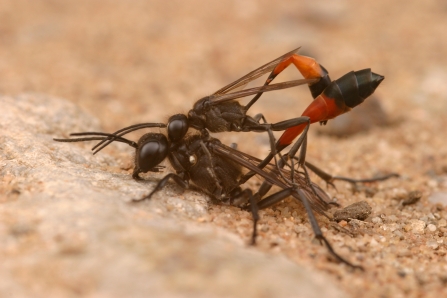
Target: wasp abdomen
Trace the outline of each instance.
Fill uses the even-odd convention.
[[[314,99],[318,97],[331,83],[331,79],[330,78],[327,70],[321,65],[319,65],[321,70],[321,77],[317,82],[310,85],[309,84],[309,89]]]
[[[351,71],[340,78],[332,82],[323,92],[325,96],[335,99],[337,103],[340,107],[344,105],[350,108],[352,108],[360,104],[375,91],[379,84],[383,81],[384,77],[375,73],[371,72],[371,69],[365,69],[358,71]]]

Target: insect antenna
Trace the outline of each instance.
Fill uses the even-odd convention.
[[[111,134],[110,133],[108,138],[104,138],[102,141],[97,144],[92,148],[93,154],[97,153],[114,141],[116,140],[116,138],[137,130],[145,128],[158,127],[166,127],[166,124],[160,123],[140,123],[142,124],[137,124],[126,127],[119,130]]]
[[[125,143],[132,147],[137,148],[137,143],[135,143],[135,142],[114,134],[99,132],[81,132],[79,133],[71,133],[70,136],[93,136],[91,137],[76,138],[70,139],[65,139],[53,138],[54,141],[63,142],[74,142],[93,141],[97,140],[101,141],[113,139],[111,140]]]

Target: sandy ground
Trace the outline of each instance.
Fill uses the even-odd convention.
[[[364,266],[365,273],[354,272],[327,259],[325,249],[312,243],[312,233],[300,207],[287,200],[274,208],[262,212],[259,250],[285,256],[297,263],[324,271],[344,291],[354,296],[387,297],[434,297],[446,292],[447,273],[447,149],[444,128],[447,124],[447,41],[445,37],[447,4],[441,0],[418,2],[380,0],[361,4],[354,0],[324,2],[306,1],[173,1],[75,1],[15,1],[0,0],[0,93],[11,95],[30,92],[47,94],[68,99],[100,119],[104,132],[139,122],[163,122],[172,114],[187,111],[198,98],[211,93],[249,71],[298,46],[302,46],[302,53],[316,58],[336,78],[349,71],[368,68],[387,77],[375,93],[388,115],[391,124],[341,139],[316,134],[312,129],[309,141],[308,158],[332,174],[354,177],[369,177],[379,173],[398,172],[401,178],[370,185],[353,194],[350,184],[337,182],[337,191],[329,187],[328,192],[344,206],[365,199],[372,206],[373,214],[363,223],[339,223],[357,237],[340,232],[331,223],[320,218],[324,231],[339,253]],[[263,112],[271,122],[298,116],[311,99],[310,94],[304,90],[289,90],[264,97],[251,113]],[[250,225],[238,226],[236,221],[228,221],[225,216],[229,212],[237,219],[250,216],[228,207],[213,206],[202,220],[248,238]],[[259,135],[222,134],[218,137],[227,143],[238,142],[240,150],[262,157],[268,151],[266,141]],[[401,206],[411,191],[421,191],[421,200],[413,205]],[[283,80],[299,78],[297,72],[290,68],[279,79]],[[291,230],[286,228],[297,224],[302,228]]]

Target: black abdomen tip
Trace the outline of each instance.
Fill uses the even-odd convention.
[[[345,101],[346,105],[352,108],[361,103],[372,94],[373,94],[376,89],[379,85],[384,79],[384,76],[371,72],[371,69],[367,68],[369,69],[365,69],[358,71],[354,72],[357,83],[356,91],[353,89],[347,88],[347,93],[350,94],[350,92],[357,92],[357,99],[353,101],[354,93],[351,98],[345,97],[350,99]]]
[[[378,86],[384,79],[385,77],[383,76],[372,72],[371,74],[372,82],[371,81],[373,89],[375,90]]]

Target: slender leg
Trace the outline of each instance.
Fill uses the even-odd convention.
[[[301,155],[306,155],[306,149],[304,148],[307,144],[307,134],[309,127],[310,123],[308,117],[303,117],[303,120],[306,120],[307,123],[306,128],[301,135],[294,145],[289,153],[293,157],[304,143],[303,149],[301,151]],[[274,157],[277,150],[274,148],[270,154],[257,166],[261,169],[265,167]],[[262,191],[262,193],[257,193],[261,198],[270,190],[271,186],[268,182],[263,182],[260,188]],[[240,179],[240,184],[244,183],[253,176],[256,174],[252,171],[251,171],[246,174]],[[289,159],[287,154],[285,157],[280,159],[276,166],[282,169]],[[307,179],[310,181],[310,178]],[[270,139],[271,141],[271,136]]]
[[[267,123],[266,119],[265,118],[262,113],[258,113],[260,114],[256,114],[253,118],[257,123],[260,123],[261,118],[263,121],[263,123]]]
[[[336,258],[340,262],[344,263],[352,268],[357,269],[363,270],[363,267],[353,264],[342,257],[336,253],[328,241],[324,236],[321,230],[313,212],[310,204],[302,190],[294,186],[286,189],[284,189],[265,198],[258,202],[257,207],[259,209],[264,209],[273,205],[281,201],[290,196],[292,196],[303,204],[305,208],[313,231],[316,238],[317,239],[325,244],[330,254]],[[248,207],[251,209],[254,207],[250,206]]]
[[[311,188],[315,196],[319,197],[320,199],[324,201],[319,195],[318,193],[313,186],[311,182],[310,177],[306,168],[305,160],[307,149],[307,135],[310,124],[310,121],[301,135],[300,137],[286,156],[285,161],[289,160],[292,161],[295,159],[295,155],[300,148],[300,154],[298,160],[299,167],[303,168],[305,178],[306,178],[308,184]],[[294,169],[293,162],[292,163],[292,179],[294,176]]]
[[[315,98],[322,93],[325,88],[330,84],[331,80],[326,69],[318,63],[312,58],[296,54],[294,54],[286,58],[275,67],[272,71],[264,84],[265,85],[269,85],[276,77],[278,75],[289,66],[292,64],[300,71],[304,78],[308,79],[312,79],[321,78],[318,82],[308,85],[313,97]],[[264,93],[258,93],[246,106],[247,111],[260,97]]]
[[[332,186],[335,188],[333,181],[337,180],[346,181],[350,183],[355,185],[358,183],[363,183],[376,182],[386,180],[393,177],[399,177],[399,174],[395,173],[393,173],[373,178],[357,179],[355,179],[347,177],[337,176],[333,176],[314,165],[306,161],[305,164],[307,168],[308,168],[327,183],[327,184]]]
[[[259,216],[257,201],[258,201],[256,197],[252,194],[251,190],[249,190],[250,202],[250,207],[253,219],[253,230],[252,234],[251,245],[255,245],[256,243],[257,229],[257,225],[260,217]]]
[[[261,210],[270,207],[274,205],[288,197],[292,195],[293,191],[294,191],[293,188],[288,188],[277,192],[263,199],[257,203],[257,205],[260,211]]]
[[[159,181],[155,187],[148,195],[143,197],[139,199],[133,199],[133,202],[137,202],[142,201],[146,199],[150,199],[154,193],[162,189],[167,183],[169,179],[171,179],[181,187],[184,189],[188,188],[189,184],[187,180],[185,180],[180,176],[174,173],[169,173]]]
[[[296,194],[292,194],[295,198],[300,200],[303,204],[307,212],[308,216],[310,222],[316,238],[321,241],[325,243],[327,248],[332,256],[334,256],[338,261],[346,264],[354,269],[359,269],[363,271],[363,267],[358,265],[354,265],[336,253],[328,241],[324,236],[316,220],[315,216],[309,203],[306,197],[303,192],[299,189],[296,190],[298,197]]]
[[[236,206],[245,210],[249,209],[251,212],[253,220],[253,228],[251,240],[250,245],[256,245],[257,230],[257,226],[259,219],[259,215],[257,202],[260,201],[253,194],[252,190],[247,188],[243,190],[239,187],[235,188],[229,196],[230,205]],[[247,209],[246,207],[248,202],[249,204]]]
[[[276,131],[282,131],[296,126],[305,124],[309,122],[308,117],[304,116],[299,117],[286,120],[271,124],[272,123],[259,123],[255,117],[250,119],[248,115],[245,121],[246,121],[241,128],[240,131],[249,132],[264,132],[269,130]],[[263,115],[261,119],[265,120]]]

